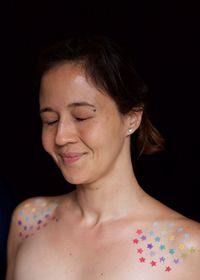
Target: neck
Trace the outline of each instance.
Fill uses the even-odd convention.
[[[118,219],[128,216],[136,212],[139,207],[141,200],[145,193],[141,188],[138,183],[135,176],[132,168],[132,164],[128,164],[125,168],[117,170],[121,172],[117,172],[115,170],[114,174],[110,174],[105,178],[89,184],[78,185],[75,194],[76,203],[80,209],[81,217],[82,221],[86,224],[91,226]]]

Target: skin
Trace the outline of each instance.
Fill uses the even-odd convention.
[[[105,93],[96,88],[90,80],[86,78],[83,69],[76,65],[65,63],[50,70],[43,76],[41,84],[40,97],[41,118],[43,123],[42,140],[44,148],[55,161],[67,181],[76,185],[76,190],[66,195],[55,197],[33,198],[21,203],[13,213],[8,245],[8,270],[6,280],[52,279],[67,280],[122,279],[126,280],[135,279],[139,280],[162,279],[191,279],[195,280],[199,279],[200,267],[200,225],[165,206],[144,192],[137,182],[131,163],[130,150],[130,133],[128,129],[132,128],[132,134],[139,127],[143,111],[131,112],[124,116],[120,114],[114,101]],[[82,153],[80,159],[72,163],[67,162],[63,155],[69,152]],[[81,104],[85,101],[93,106]]]

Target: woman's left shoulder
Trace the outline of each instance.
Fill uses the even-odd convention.
[[[200,223],[191,219],[184,217],[179,219],[178,218],[177,224],[180,224],[184,230],[185,233],[186,231],[185,237],[188,237],[184,239],[188,242],[186,242],[188,246],[188,247],[192,247],[196,248],[199,253],[200,253]],[[199,256],[200,258],[200,255]]]
[[[188,218],[181,215],[177,215],[176,217],[164,219],[160,224],[161,229],[164,234],[162,238],[163,244],[159,247],[166,250],[162,252],[166,251],[167,253],[165,257],[169,260],[169,254],[171,259],[173,269],[175,269],[176,267],[177,275],[182,275],[180,279],[191,279],[195,280],[199,279],[200,271],[200,223]],[[166,246],[161,246],[164,244]]]
[[[185,274],[189,277],[186,279],[199,279],[200,271],[200,223],[196,221],[187,218],[183,218],[179,221],[182,225],[183,230],[184,228],[184,241],[183,246],[184,244],[185,248],[182,252],[182,253],[184,268]],[[178,246],[181,248],[181,245]]]

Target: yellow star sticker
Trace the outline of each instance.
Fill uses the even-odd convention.
[[[178,246],[180,250],[182,250],[186,247],[185,246],[182,242],[181,244],[178,245],[180,246]]]
[[[189,251],[191,254],[196,252],[196,249],[194,247],[190,247],[189,250]]]
[[[184,260],[188,255],[186,252],[184,253],[182,253],[181,256]]]
[[[169,238],[169,240],[173,241],[175,238],[175,236],[174,235],[170,235]]]

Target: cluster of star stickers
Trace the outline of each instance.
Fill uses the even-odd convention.
[[[31,203],[26,203],[23,208],[18,213],[17,226],[18,224],[19,231],[18,233],[21,238],[25,238],[26,239],[32,236],[38,231],[47,226],[50,220],[58,221],[57,217],[54,215],[54,211],[57,206],[57,203],[54,203],[50,205],[50,206],[38,199],[34,204],[35,205],[31,205]]]
[[[191,254],[195,253],[196,249],[193,247],[188,248],[186,245],[186,241],[191,236],[181,227],[176,228],[174,223],[169,223],[165,229],[160,229],[158,222],[154,222],[152,226],[152,230],[145,232],[141,229],[137,229],[135,236],[133,239],[133,243],[136,251],[138,261],[144,264],[144,263],[148,264],[152,268],[156,267],[161,266],[165,272],[170,272],[173,268],[175,266],[179,264],[186,258]],[[180,242],[176,246],[174,242],[177,237]],[[173,232],[177,234],[171,234],[171,229],[174,228]]]

